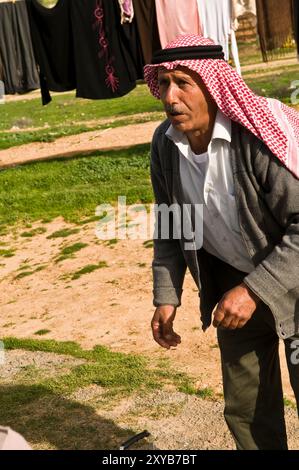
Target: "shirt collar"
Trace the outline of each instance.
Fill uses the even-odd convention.
[[[231,120],[218,108],[216,117],[213,130],[211,141],[215,139],[222,139],[231,142]]]
[[[215,139],[221,139],[226,141],[231,142],[231,120],[227,116],[223,114],[221,110],[218,108],[215,121],[212,135],[211,142]],[[165,134],[167,137],[175,143],[184,146],[186,145],[189,146],[188,140],[184,133],[176,129],[170,123],[170,125]]]

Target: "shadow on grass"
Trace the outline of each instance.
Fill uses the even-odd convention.
[[[34,447],[48,448],[61,450],[70,449],[95,450],[109,450],[118,449],[122,442],[134,435],[131,430],[120,428],[112,421],[97,415],[93,408],[52,392],[44,386],[38,385],[21,385],[7,386],[1,385],[0,390],[1,401],[0,406],[0,424],[9,427],[22,434],[29,443]]]

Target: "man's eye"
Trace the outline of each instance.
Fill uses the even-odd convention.
[[[180,86],[184,86],[188,84],[188,82],[183,80],[180,80],[179,83]]]

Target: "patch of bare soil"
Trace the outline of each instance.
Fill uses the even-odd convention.
[[[151,441],[156,448],[169,450],[182,449],[217,450],[232,450],[236,448],[223,417],[223,402],[190,396],[177,392],[160,391],[151,395],[136,398],[119,406],[112,411],[105,414],[106,418],[110,417],[120,426],[130,425],[134,424],[135,429],[148,429],[152,436]],[[286,416],[289,449],[298,449],[298,440],[299,434],[297,414],[293,409],[286,409]]]
[[[20,237],[21,230],[2,237],[3,249],[16,249],[14,257],[0,259],[1,318],[0,323],[1,336],[9,336],[39,338],[35,333],[42,329],[50,330],[43,338],[76,341],[86,348],[91,348],[97,344],[105,345],[116,351],[138,353],[154,358],[167,357],[175,367],[195,377],[199,388],[210,387],[217,393],[222,393],[219,351],[214,327],[210,327],[206,333],[202,333],[199,315],[199,301],[196,286],[188,272],[185,282],[182,307],[177,310],[176,330],[182,337],[182,343],[178,348],[167,351],[160,348],[152,339],[150,324],[154,309],[152,302],[152,277],[151,270],[152,248],[145,248],[143,240],[120,240],[114,245],[97,239],[95,232],[96,224],[81,225],[79,233],[63,238],[48,239],[47,236],[58,230],[71,226],[59,218],[48,224],[43,224],[47,232],[30,238]],[[78,242],[86,243],[87,246],[75,254],[73,258],[56,263],[55,261],[63,247],[71,245]],[[108,266],[83,275],[77,279],[71,279],[74,273],[91,264],[95,265],[104,260]],[[283,354],[281,354],[285,395],[292,400],[295,400],[288,380],[287,369]],[[33,228],[41,226],[38,222]]]
[[[30,371],[32,375],[32,371],[36,371],[39,379],[53,377],[68,373],[70,368],[84,363],[85,361],[81,359],[77,359],[70,356],[63,355],[59,355],[52,353],[37,351],[15,350],[5,351],[5,359],[3,364],[0,364],[0,381],[1,385],[5,383],[11,383],[15,378],[23,375],[26,376],[26,371]]]
[[[132,146],[139,144],[150,143],[155,129],[159,125],[160,121],[156,121],[139,124],[133,124],[126,126],[82,133],[78,135],[69,136],[60,138],[50,143],[38,143],[36,142],[6,149],[0,151],[0,167],[4,168],[28,162],[46,160],[64,157],[69,157],[80,154],[88,154],[100,150],[109,150]]]
[[[97,126],[104,125],[104,124],[108,125],[116,121],[120,122],[125,121],[134,121],[130,124],[133,124],[137,121],[156,121],[158,118],[163,117],[163,113],[155,112],[145,112],[132,115],[118,116],[113,116],[110,118],[105,118],[93,120],[78,121],[70,122],[69,125],[85,126],[88,128],[94,128]],[[15,123],[10,129],[2,130],[1,133],[8,134],[14,132],[22,133],[42,130],[47,129],[53,127],[46,123],[42,126],[36,127],[30,127],[31,121],[25,118],[21,118],[20,120],[15,121]],[[64,127],[66,123],[60,123],[54,128]]]

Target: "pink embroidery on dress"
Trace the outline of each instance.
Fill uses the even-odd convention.
[[[99,29],[99,38],[98,42],[100,47],[99,55],[98,53],[99,58],[105,58],[106,65],[105,68],[106,76],[105,82],[107,87],[111,89],[114,94],[117,90],[119,85],[119,79],[115,75],[115,70],[112,64],[115,59],[113,56],[109,57],[109,44],[107,39],[105,35],[104,24],[104,12],[102,2],[102,0],[96,0],[96,8],[94,12],[94,15],[96,19],[96,25]]]

